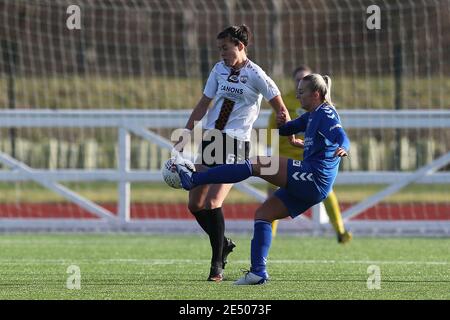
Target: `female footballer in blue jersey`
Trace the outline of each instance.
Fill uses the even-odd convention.
[[[309,208],[325,199],[330,191],[337,175],[341,157],[347,156],[350,143],[342,126],[337,112],[331,104],[330,96],[331,80],[328,76],[322,76],[318,74],[310,74],[301,80],[298,87],[297,97],[306,113],[294,120],[286,122],[283,113],[276,116],[280,135],[289,136],[304,131],[304,140],[297,139],[296,143],[304,145],[304,157],[303,161],[274,157],[256,157],[239,164],[222,165],[203,172],[192,172],[183,165],[176,165],[184,189],[189,190],[199,185],[219,183],[235,183],[246,179],[251,176],[257,176],[275,185],[281,187],[257,209],[255,214],[254,233],[251,243],[251,268],[244,276],[234,283],[238,285],[264,284],[269,278],[266,268],[266,264],[272,237],[271,225],[272,221],[290,216],[294,218],[304,212]],[[272,165],[277,161],[279,170],[275,173],[267,174],[267,167]]]

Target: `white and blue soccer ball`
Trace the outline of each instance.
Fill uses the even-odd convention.
[[[165,162],[163,166],[161,171],[163,179],[167,184],[168,185],[173,188],[178,189],[182,188],[181,181],[179,176],[177,172],[175,164],[183,164],[189,169],[194,172],[195,171],[195,167],[193,163],[189,160],[172,157],[166,161]]]

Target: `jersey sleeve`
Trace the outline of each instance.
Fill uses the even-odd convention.
[[[308,112],[293,120],[288,122],[279,128],[279,135],[283,136],[287,136],[301,132],[305,132],[308,121],[309,116]]]
[[[322,115],[318,130],[324,137],[332,143],[336,143],[340,147],[344,148],[348,152],[350,148],[350,142],[346,134],[345,130],[344,130],[336,113],[335,112],[327,113],[323,112]]]
[[[270,114],[269,120],[268,123],[267,139],[267,143],[269,147],[271,146],[272,134],[271,130],[273,129],[277,129],[276,118],[276,114],[273,109]]]
[[[203,94],[209,98],[212,99],[215,97],[218,87],[218,80],[217,82],[215,67],[211,70],[204,89]]]
[[[255,86],[257,90],[261,93],[265,100],[269,101],[273,99],[275,97],[281,94],[280,90],[279,89],[275,83],[264,71],[260,70],[259,71],[258,73],[255,77]]]

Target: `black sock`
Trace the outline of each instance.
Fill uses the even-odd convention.
[[[192,212],[198,223],[205,232],[209,235],[210,233],[210,221],[211,219],[208,211],[206,210],[198,210],[200,211]]]
[[[224,234],[224,226],[224,220],[223,213],[221,208],[210,210],[200,210],[192,213],[201,227],[209,236],[213,255],[211,262],[212,265],[222,267],[222,251],[213,248],[217,248],[220,246],[220,242],[217,240],[221,233]],[[227,242],[227,238],[223,234],[222,250]],[[217,251],[220,251],[220,258],[218,255]],[[211,230],[214,230],[211,237]],[[219,228],[216,226],[219,225]]]
[[[211,266],[222,268],[222,252],[224,244],[225,238],[224,234],[225,228],[225,223],[222,208],[214,208],[216,209],[204,210],[208,213],[209,229],[210,233],[209,234],[212,252]]]
[[[210,225],[212,219],[213,221],[213,219],[212,215],[208,214],[208,210],[200,210],[196,212],[191,212],[194,216],[196,219],[196,220],[203,230],[209,235]],[[224,246],[225,246],[227,242],[227,239],[224,234]],[[223,217],[223,212],[222,215]]]

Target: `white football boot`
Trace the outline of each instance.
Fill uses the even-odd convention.
[[[266,278],[259,276],[256,274],[249,271],[246,271],[243,277],[234,282],[234,285],[257,285],[266,283],[269,279],[268,277]]]

